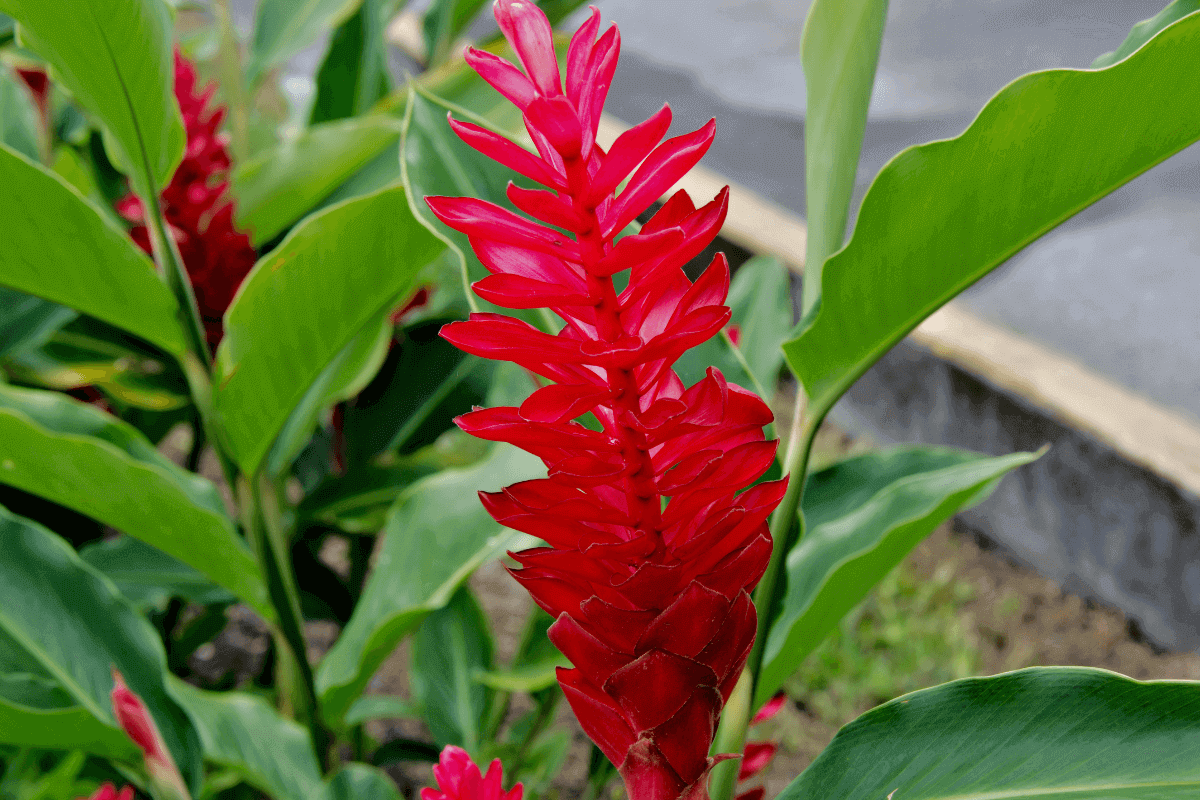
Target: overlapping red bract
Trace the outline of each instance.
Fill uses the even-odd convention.
[[[518,783],[506,793],[502,788],[502,767],[499,759],[493,759],[485,776],[464,749],[448,744],[441,752],[438,764],[432,768],[438,788],[422,788],[420,795],[422,800],[523,800],[523,785]]]
[[[106,782],[97,788],[95,792],[88,798],[78,798],[78,800],[133,800],[134,796],[134,792],[132,787],[128,785],[119,790],[110,782]]]
[[[676,192],[635,236],[615,237],[697,163],[713,141],[714,124],[660,143],[671,121],[669,107],[621,135],[607,152],[594,142],[601,112],[616,65],[620,41],[615,25],[602,34],[596,9],[571,40],[563,83],[548,21],[536,6],[523,0],[496,0],[495,15],[525,71],[492,54],[469,49],[466,59],[490,84],[521,108],[537,156],[478,126],[451,120],[452,128],[471,146],[549,189],[508,188],[508,199],[533,220],[476,198],[428,197],[428,205],[444,223],[466,234],[490,275],[473,286],[480,297],[505,308],[550,307],[566,324],[554,336],[501,314],[481,313],[443,328],[443,337],[472,354],[514,362],[554,382],[535,391],[521,406],[475,410],[458,419],[461,428],[481,438],[514,444],[544,459],[550,477],[519,483],[482,498],[491,516],[511,528],[541,537],[548,545],[513,555],[522,568],[512,573],[556,620],[549,636],[576,667],[559,672],[559,681],[585,731],[620,769],[632,800],[704,796],[710,748],[720,711],[737,681],[754,639],[757,616],[749,595],[766,567],[772,549],[766,519],[783,496],[784,481],[750,486],[772,465],[777,443],[764,441],[763,428],[773,417],[760,398],[727,381],[715,368],[694,386],[685,387],[671,367],[681,353],[717,334],[728,322],[729,267],[721,254],[693,284],[681,268],[713,241],[727,213],[727,190],[698,209],[685,191]],[[629,270],[628,287],[617,293],[611,276]],[[591,411],[601,430],[571,421]]]
[[[161,194],[164,216],[177,245],[194,290],[210,348],[215,348],[222,335],[222,316],[232,301],[241,282],[253,266],[256,254],[248,235],[234,228],[234,204],[226,195],[228,184],[227,174],[231,164],[225,137],[219,131],[226,112],[225,107],[209,105],[216,86],[197,89],[195,67],[176,51],[175,58],[175,93],[183,116],[187,140],[183,161]],[[129,221],[138,223],[131,231],[132,238],[147,252],[152,252],[149,232],[144,223],[144,210],[139,199],[131,193],[117,203],[118,211]]]

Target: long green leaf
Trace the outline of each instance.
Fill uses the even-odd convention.
[[[80,557],[111,580],[124,597],[140,609],[164,608],[170,598],[177,597],[202,605],[218,603],[232,604],[236,599],[231,593],[215,584],[194,568],[139,540],[128,535],[92,543],[80,549]]]
[[[779,800],[1049,800],[1189,800],[1200,795],[1200,685],[1193,682],[1138,682],[1108,671],[1075,667],[1029,669],[988,678],[970,678],[909,694],[876,708],[843,728],[815,762],[779,795]]]
[[[79,750],[123,761],[135,762],[138,752],[135,745],[120,729],[104,723],[76,703],[56,684],[43,678],[27,674],[0,674],[0,743],[34,748]]]
[[[316,93],[310,118],[310,124],[356,116],[365,113],[390,90],[385,41],[386,12],[392,3],[387,0],[364,0],[358,10],[334,31],[327,53],[316,75]]]
[[[486,0],[433,0],[423,19],[423,33],[427,66],[433,66],[443,63],[451,54],[451,46],[461,35],[480,10],[486,4]]]
[[[529,538],[498,527],[474,497],[480,489],[494,490],[515,481],[537,477],[543,468],[539,459],[504,445],[496,447],[487,460],[469,468],[446,470],[414,484],[398,499],[384,530],[373,572],[351,619],[317,670],[317,684],[327,721],[337,723],[364,690],[369,680],[402,638],[414,630],[429,613],[445,605],[457,587],[485,560]]]
[[[267,619],[274,618],[258,566],[233,527],[215,487],[208,480],[183,470],[157,451],[136,429],[89,405],[56,393],[0,386],[0,481],[60,504],[119,529],[184,562],[243,599]]]
[[[5,245],[0,249],[0,284],[80,311],[109,323],[176,355],[186,352],[185,339],[177,318],[178,304],[168,288],[157,277],[151,262],[129,237],[58,176],[0,145],[0,180],[5,188],[0,194],[0,230]]]
[[[808,227],[801,313],[804,317],[817,305],[821,292],[822,268],[827,257],[840,248],[844,237],[888,7],[888,0],[815,0],[809,11],[802,36],[801,50],[807,93],[805,120],[805,143],[807,218]]]
[[[22,292],[0,286],[0,358],[20,353],[44,343],[53,333],[75,317],[77,313],[65,307]]]
[[[438,745],[455,744],[473,753],[478,752],[483,740],[487,709],[492,690],[477,678],[492,668],[494,646],[488,628],[488,620],[467,587],[459,588],[447,604],[424,619],[413,640],[411,680],[414,694],[421,706],[424,718]]]
[[[249,231],[256,246],[269,242],[310,211],[324,198],[380,153],[399,140],[399,121],[387,116],[369,116],[319,124],[238,166],[231,178],[231,191],[237,202],[236,215],[239,228]]]
[[[255,473],[280,429],[321,373],[371,319],[376,319],[412,287],[418,273],[442,251],[442,244],[414,219],[402,189],[398,187],[334,206],[310,218],[258,264],[246,279],[225,318],[225,336],[218,351],[214,397],[234,457],[247,474]]]
[[[781,608],[768,635],[755,695],[755,705],[765,703],[847,613],[917,544],[959,509],[986,497],[1005,473],[1037,458],[1039,454],[1021,453],[995,458],[950,449],[909,446],[855,456],[808,477],[802,509],[807,528],[805,536],[786,558],[787,587]]]
[[[786,357],[810,397],[810,417],[815,423],[867,368],[932,312],[1058,223],[1200,138],[1200,81],[1162,79],[1163,75],[1191,75],[1200,59],[1200,15],[1192,15],[1170,26],[1130,57],[1104,70],[1052,70],[1023,76],[999,92],[961,136],[904,150],[882,169],[865,196],[850,243],[825,263],[820,310],[810,328],[785,346]]]
[[[169,690],[196,724],[207,760],[233,770],[254,787],[265,792],[275,800],[312,800],[323,790],[321,773],[311,740],[306,729],[293,720],[283,717],[263,698],[241,692],[211,692],[194,687],[173,677],[168,684]]]
[[[173,26],[170,9],[160,0],[89,0],[83,4],[62,0],[0,0],[0,9],[17,19],[21,43],[45,58],[54,68],[55,76],[83,106],[102,120],[111,135],[109,139],[120,166],[133,178],[142,197],[154,196],[170,179],[183,155],[186,134],[174,95]]]
[[[72,701],[105,726],[119,731],[111,706],[112,668],[118,668],[129,686],[146,704],[179,768],[193,786],[200,778],[201,750],[198,736],[186,714],[169,696],[164,688],[165,656],[156,632],[103,576],[84,563],[64,540],[37,524],[0,509],[0,630],[25,651]]]
[[[1124,42],[1114,51],[1103,55],[1094,60],[1091,67],[1097,69],[1110,66],[1125,58],[1147,43],[1152,38],[1163,29],[1186,16],[1200,10],[1200,0],[1174,0],[1157,15],[1134,25]]]
[[[251,46],[247,68],[249,82],[253,85],[262,79],[267,71],[284,62],[316,40],[325,30],[338,26],[356,11],[363,0],[262,0],[258,5],[254,36]]]

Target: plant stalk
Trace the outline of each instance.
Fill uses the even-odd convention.
[[[229,110],[230,136],[230,146],[234,162],[243,163],[250,155],[249,136],[249,119],[247,89],[242,70],[240,45],[230,10],[230,0],[215,0],[212,6],[216,17],[219,34],[217,59],[221,85],[225,94],[226,105]]]
[[[709,788],[711,800],[727,800],[734,796],[740,763],[752,710],[753,688],[753,674],[744,668],[726,706],[715,738],[713,754],[732,754],[738,756],[721,762],[713,767],[709,781]]]

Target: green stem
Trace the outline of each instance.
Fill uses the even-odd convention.
[[[249,137],[249,120],[247,94],[244,77],[242,71],[240,45],[230,10],[230,0],[215,0],[213,7],[217,19],[219,35],[217,59],[221,82],[229,112],[230,134],[230,147],[235,164],[244,162],[250,156]]]
[[[274,485],[264,476],[254,483],[243,477],[238,480],[238,495],[248,533],[254,545],[254,550],[265,575],[272,603],[279,617],[276,639],[279,685],[289,684],[288,698],[297,719],[309,728],[316,751],[324,766],[329,755],[330,737],[321,722],[313,672],[307,658],[298,588],[290,557],[290,551]]]

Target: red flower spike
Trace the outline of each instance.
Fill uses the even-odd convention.
[[[438,788],[425,788],[421,790],[421,800],[522,800],[523,787],[520,782],[507,792],[502,791],[502,767],[499,759],[493,760],[485,776],[463,748],[448,744],[442,751],[438,764],[432,767]]]
[[[132,787],[127,785],[118,791],[112,782],[106,782],[97,788],[93,794],[87,798],[80,797],[76,800],[133,800],[134,796],[134,791]]]
[[[190,797],[182,777],[153,719],[141,698],[128,687],[119,671],[113,666],[112,673],[114,685],[110,695],[114,715],[119,725],[143,753],[146,768],[152,782],[164,796],[179,800],[186,800]]]
[[[174,238],[192,284],[210,348],[215,348],[223,335],[222,318],[242,281],[254,265],[256,253],[247,234],[234,228],[234,206],[227,196],[227,177],[231,164],[226,137],[219,132],[226,113],[224,108],[209,105],[215,88],[211,86],[198,90],[194,65],[175,51],[175,92],[184,120],[187,143],[183,160],[161,195],[161,204],[171,234]],[[118,201],[115,207],[124,218],[136,224],[129,234],[147,253],[151,252],[150,234],[144,223],[144,210],[139,199],[131,194]]]
[[[480,495],[487,510],[500,524],[538,536],[549,545],[517,553],[514,574],[540,606],[557,618],[548,635],[576,666],[558,671],[559,681],[583,728],[621,772],[632,800],[703,800],[712,764],[709,752],[719,717],[753,645],[757,619],[750,596],[771,557],[767,518],[783,496],[784,482],[748,487],[770,467],[777,443],[764,441],[763,428],[773,417],[761,399],[724,379],[715,368],[688,389],[671,368],[678,356],[728,326],[729,268],[722,255],[693,283],[681,268],[713,242],[728,209],[728,191],[698,209],[685,192],[677,192],[641,230],[616,242],[616,234],[651,205],[702,157],[714,138],[714,125],[662,142],[672,117],[667,107],[620,137],[608,152],[595,145],[595,135],[621,44],[615,26],[602,33],[596,9],[569,44],[564,88],[545,15],[529,0],[495,0],[495,14],[526,72],[494,55],[469,50],[467,60],[486,80],[521,109],[537,155],[470,124],[450,122],[464,142],[551,190],[508,189],[508,199],[529,218],[474,198],[429,197],[426,203],[443,222],[465,234],[490,275],[474,285],[478,295],[505,308],[549,307],[565,324],[555,335],[503,315],[487,313],[445,326],[441,336],[469,353],[513,362],[551,380],[518,407],[477,410],[458,418],[459,427],[481,438],[512,443],[543,459],[550,476]],[[589,413],[599,422],[600,432],[571,421]],[[612,275],[629,270],[628,287],[618,294]]]

